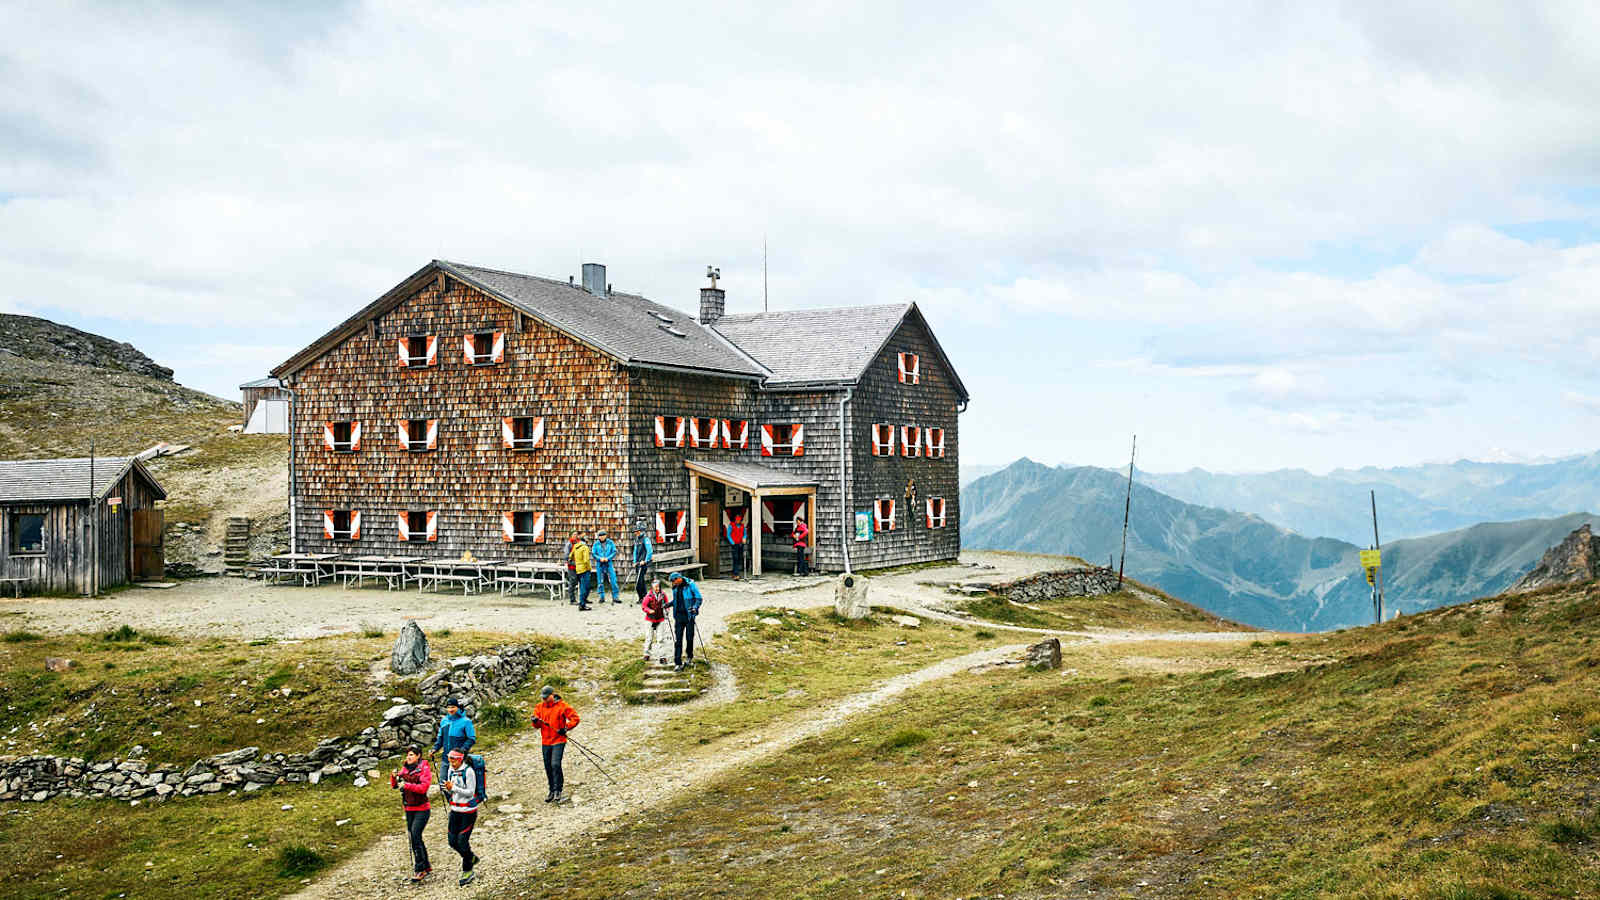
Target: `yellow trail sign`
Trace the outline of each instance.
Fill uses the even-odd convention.
[[[1365,568],[1371,569],[1381,565],[1381,550],[1372,549],[1359,551],[1361,565]]]

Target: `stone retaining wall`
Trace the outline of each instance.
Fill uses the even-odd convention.
[[[994,587],[994,591],[1015,602],[1029,603],[1069,596],[1095,596],[1113,593],[1118,589],[1116,571],[1099,568],[1042,572]]]
[[[262,754],[256,746],[200,759],[186,768],[170,765],[151,766],[143,759],[91,763],[79,758],[48,756],[0,757],[0,801],[44,801],[56,796],[109,798],[122,800],[165,799],[234,790],[249,792],[280,783],[318,783],[322,778],[361,773],[398,754],[409,743],[432,746],[445,698],[459,697],[468,716],[475,716],[479,708],[517,691],[540,658],[537,646],[516,644],[485,655],[452,658],[446,667],[417,683],[423,703],[395,705],[385,711],[381,725],[365,728],[357,737],[324,739],[308,752]]]

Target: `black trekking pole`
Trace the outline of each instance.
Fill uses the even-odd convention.
[[[709,657],[709,653],[707,649],[708,645],[703,635],[698,626],[698,616],[693,620],[696,636],[699,641],[702,654],[708,666],[712,663]]]
[[[596,768],[603,775],[614,785],[618,784],[599,763],[592,752],[582,745],[575,742],[569,735],[568,742],[573,744]]]

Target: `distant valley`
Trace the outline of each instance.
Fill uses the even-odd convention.
[[[1186,502],[1146,485],[1141,474],[1134,487],[1127,562],[1129,573],[1226,617],[1263,627],[1292,630],[1323,630],[1371,622],[1369,590],[1358,563],[1359,544],[1328,537],[1308,537],[1255,515]],[[1095,467],[1051,467],[1023,459],[1000,471],[976,479],[964,488],[962,502],[963,545],[970,547],[1071,554],[1102,564],[1119,551],[1126,476]],[[1409,612],[1465,601],[1504,590],[1535,565],[1544,552],[1593,516],[1585,512],[1478,524],[1421,537],[1384,542],[1384,566],[1389,608]]]

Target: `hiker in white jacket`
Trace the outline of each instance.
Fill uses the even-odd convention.
[[[463,886],[471,883],[474,877],[474,868],[479,859],[470,849],[470,834],[475,824],[478,809],[477,792],[478,788],[476,771],[468,762],[462,749],[454,749],[448,755],[449,766],[440,784],[440,791],[445,794],[448,804],[448,843],[462,858],[463,873],[458,883]]]

